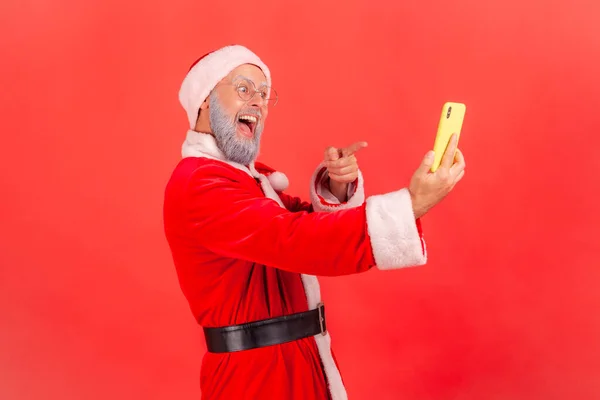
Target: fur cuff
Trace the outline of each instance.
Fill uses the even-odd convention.
[[[427,255],[425,243],[421,234],[419,225],[414,216],[410,194],[406,188],[398,191],[370,197],[366,200],[366,212],[368,231],[377,267],[382,270],[421,265],[425,264],[427,260]]]
[[[326,212],[357,207],[362,205],[365,199],[364,188],[364,182],[362,174],[359,169],[357,182],[350,184],[348,190],[348,200],[342,204],[329,190],[326,184],[328,182],[327,169],[322,162],[314,173],[311,180],[310,197],[314,211],[319,212]]]

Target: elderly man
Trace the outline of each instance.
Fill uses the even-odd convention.
[[[254,53],[242,46],[227,46],[202,57],[190,69],[180,88],[180,101],[187,114],[190,128],[182,147],[183,158],[175,168],[166,188],[164,203],[164,226],[181,287],[196,320],[203,328],[208,351],[203,359],[200,379],[203,398],[209,400],[254,399],[348,399],[331,347],[331,339],[326,327],[325,310],[316,276],[334,276],[364,272],[374,267],[383,270],[426,264],[426,251],[419,219],[447,195],[464,174],[464,160],[453,137],[440,169],[430,174],[434,154],[429,152],[414,174],[409,186],[390,193],[365,198],[363,180],[354,153],[367,144],[361,142],[343,149],[329,148],[313,175],[310,185],[310,202],[284,194],[288,181],[284,174],[255,161],[270,104],[277,101],[277,94],[271,87],[270,70]]]

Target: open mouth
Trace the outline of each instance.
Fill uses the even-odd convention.
[[[237,123],[241,133],[245,136],[251,138],[254,136],[255,128],[258,122],[258,117],[251,115],[241,115],[238,119]]]

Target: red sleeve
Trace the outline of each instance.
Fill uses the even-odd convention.
[[[246,260],[294,272],[325,276],[335,276],[364,272],[376,264],[367,229],[365,206],[329,213],[291,212],[279,206],[274,200],[264,197],[259,188],[238,182],[227,167],[213,166],[202,166],[194,172],[188,188],[187,203],[188,220],[193,238],[198,244],[221,256]],[[291,200],[302,208],[308,206],[296,200]]]
[[[310,213],[314,211],[312,204],[308,202],[304,201],[300,198],[291,196],[284,193],[278,193],[280,198],[288,211],[294,212],[305,211]]]

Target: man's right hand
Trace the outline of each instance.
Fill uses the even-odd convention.
[[[464,158],[457,146],[457,137],[455,133],[451,138],[443,157],[439,168],[433,173],[430,172],[434,159],[434,155],[433,151],[428,152],[421,164],[412,177],[409,187],[414,213],[416,218],[420,218],[445,197],[464,176],[465,164]]]

